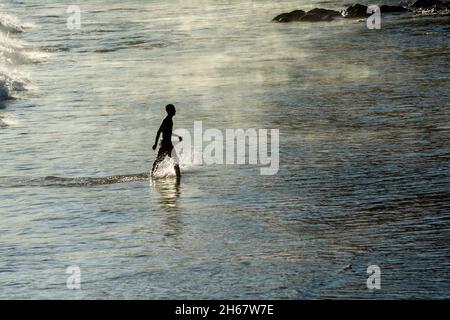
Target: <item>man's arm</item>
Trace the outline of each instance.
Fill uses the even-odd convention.
[[[152,148],[154,150],[156,150],[159,139],[164,125],[164,122],[163,122],[160,127],[157,133],[156,137],[155,142]]]
[[[176,134],[172,133],[173,136],[178,137],[180,142],[183,140],[182,137]]]

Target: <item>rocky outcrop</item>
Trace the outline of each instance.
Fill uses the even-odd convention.
[[[326,21],[330,21],[337,17],[341,16],[341,13],[337,11],[319,8],[316,8],[309,11],[302,17],[301,17],[300,21],[305,22],[313,22]]]
[[[300,21],[300,18],[304,16],[305,15],[305,11],[301,10],[294,10],[294,11],[287,13],[283,13],[275,17],[272,21],[283,23],[286,23],[296,21]]]
[[[371,15],[371,14],[367,12],[368,7],[364,5],[358,4],[354,4],[349,7],[342,12],[342,15],[346,18],[352,19],[356,19],[365,18]],[[392,6],[388,5],[382,5],[380,8],[380,12],[383,13],[404,13],[409,11],[408,9],[400,5],[396,5]]]
[[[415,8],[431,8],[439,6],[444,6],[445,4],[445,2],[440,0],[417,0],[411,4],[410,7]]]
[[[411,4],[410,7],[415,9],[422,10],[437,11],[441,11],[450,10],[450,1],[436,0],[417,0]]]
[[[307,22],[332,21],[336,17],[341,16],[341,13],[337,11],[320,8],[316,8],[306,12],[302,10],[297,10],[287,13],[283,13],[275,17],[272,21],[284,23],[296,21]]]
[[[309,22],[330,21],[342,15],[344,18],[351,19],[360,19],[369,17],[372,13],[368,13],[368,6],[356,3],[343,10],[342,13],[337,11],[320,8],[316,8],[307,12],[301,10],[297,10],[287,13],[283,13],[275,17],[272,21],[281,22],[290,22],[294,21]],[[450,10],[450,0],[417,0],[408,7],[405,7],[401,5],[383,5],[379,7],[382,14],[399,13],[405,13],[411,11],[415,13],[421,13],[421,11],[433,12],[439,14],[443,12],[448,14]]]
[[[367,13],[367,6],[359,4],[353,4],[343,11],[342,14],[344,18],[353,19],[365,18],[371,15]]]
[[[407,12],[410,11],[406,8],[400,5],[391,6],[387,5],[382,5],[380,8],[381,13],[398,13]]]

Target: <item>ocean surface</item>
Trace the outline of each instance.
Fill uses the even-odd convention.
[[[67,29],[67,5],[56,1],[1,1],[0,10],[0,299],[16,298],[33,299],[187,299],[323,299],[350,298],[361,299],[450,298],[450,16],[428,16],[396,15],[383,17],[381,30],[369,30],[363,21],[342,19],[331,22],[279,24],[270,21],[281,12],[318,7],[342,10],[348,3],[340,0],[320,1],[223,1],[133,1],[89,0],[81,3],[81,29]],[[156,154],[151,148],[168,102],[178,107],[174,127],[192,130],[194,121],[202,121],[205,128],[280,129],[280,170],[276,176],[261,176],[258,165],[195,165],[183,161],[180,185],[171,177],[153,182],[147,177]],[[366,285],[368,265],[381,267],[381,290],[369,290]],[[68,266],[78,266],[81,271],[81,291],[66,288]]]

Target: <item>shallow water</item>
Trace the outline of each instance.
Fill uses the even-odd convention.
[[[302,24],[275,24],[269,22],[276,14],[298,8],[326,7],[331,9],[344,8],[344,1],[251,1],[126,1],[95,0],[82,5],[82,28],[76,32],[66,28],[66,6],[54,1],[7,1],[0,7],[2,18],[9,14],[8,34],[1,28],[0,57],[4,96],[16,98],[0,103],[0,220],[0,298],[288,298],[292,299],[345,298],[450,298],[450,200],[450,115],[449,16],[433,17],[393,16],[384,18],[381,31],[368,30],[363,22],[342,20],[328,23]],[[193,121],[202,121],[206,128],[276,128],[280,130],[280,172],[275,176],[260,176],[259,166],[193,166],[186,162],[180,184],[172,177],[150,181],[147,176],[156,153],[150,149],[167,103],[176,104],[175,127],[192,130]],[[380,265],[382,272],[382,290],[370,292],[366,286],[368,265]],[[66,290],[67,266],[78,265],[82,272],[82,291]]]

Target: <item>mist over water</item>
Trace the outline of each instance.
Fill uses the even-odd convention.
[[[449,53],[450,17],[395,15],[383,18],[381,30],[368,30],[363,22],[342,19],[333,22],[278,24],[269,21],[281,12],[318,7],[344,9],[345,1],[130,1],[94,0],[82,2],[81,30],[69,30],[66,25],[67,6],[56,1],[6,1],[0,8],[0,298],[290,298],[449,298],[450,178],[450,76]],[[168,102],[178,107],[173,127],[192,130],[194,121],[202,121],[204,128],[272,128],[280,130],[280,170],[276,176],[260,176],[260,166],[193,166],[184,158],[180,184],[171,176],[153,181],[147,177],[157,153],[150,150]],[[368,291],[366,268],[374,263],[382,268],[382,291]],[[66,290],[67,266],[80,266],[82,274],[82,291]]]

